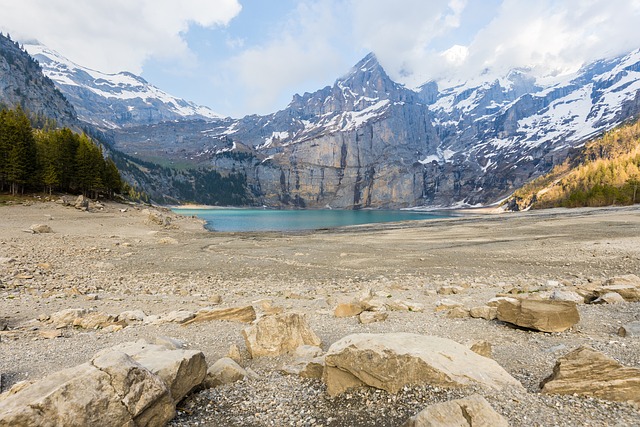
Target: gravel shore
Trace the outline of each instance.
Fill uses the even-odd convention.
[[[204,231],[202,221],[143,206],[108,203],[87,212],[53,202],[37,202],[0,207],[0,392],[23,380],[36,380],[52,372],[86,362],[99,350],[127,341],[165,336],[181,339],[189,348],[203,351],[209,364],[228,354],[231,345],[238,345],[244,358],[242,365],[258,374],[254,378],[192,394],[180,404],[173,426],[398,426],[427,405],[480,392],[513,426],[640,426],[640,408],[630,403],[615,403],[581,396],[540,395],[540,382],[551,374],[555,360],[584,343],[628,366],[640,368],[640,337],[618,337],[618,327],[640,319],[640,303],[579,305],[580,322],[564,333],[543,333],[515,329],[497,321],[469,318],[450,318],[435,306],[445,297],[469,308],[482,305],[498,294],[525,295],[595,285],[611,277],[626,274],[640,275],[640,211],[639,207],[563,210],[487,215],[293,233],[215,233]],[[285,375],[279,369],[292,360],[289,356],[249,359],[241,334],[244,324],[219,320],[183,326],[175,323],[130,325],[116,332],[63,328],[60,337],[48,339],[41,332],[48,326],[39,320],[67,308],[85,308],[113,314],[140,309],[147,315],[160,315],[177,310],[196,311],[206,306],[231,307],[252,304],[259,313],[262,298],[289,311],[305,311],[310,326],[323,341],[323,350],[346,335],[363,332],[411,332],[453,339],[461,343],[480,339],[492,343],[493,358],[525,387],[526,391],[495,391],[409,386],[395,396],[376,389],[358,389],[330,399],[322,382]],[[421,304],[423,311],[391,311],[386,321],[363,325],[355,318],[336,318],[332,312],[338,302],[370,290],[384,292],[391,299]],[[53,232],[40,234],[28,232],[33,224],[47,224]],[[459,293],[440,295],[441,287],[459,287]]]

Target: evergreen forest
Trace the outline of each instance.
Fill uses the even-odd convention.
[[[78,134],[67,128],[56,129],[55,124],[48,121],[38,121],[41,128],[34,129],[28,115],[18,106],[16,109],[0,109],[0,191],[9,192],[14,195],[32,191],[36,192],[43,191],[50,193],[56,191],[80,194],[95,198],[100,194],[111,197],[122,190],[123,182],[115,163],[110,159],[104,157],[102,149],[85,134]]]

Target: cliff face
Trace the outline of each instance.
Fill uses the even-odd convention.
[[[570,151],[596,135],[640,113],[640,52],[636,51],[624,56],[595,63],[551,85],[541,85],[524,70],[515,70],[504,76],[440,88],[433,81],[414,91],[392,81],[373,55],[368,55],[345,76],[319,91],[295,96],[286,109],[267,116],[250,116],[237,120],[229,119],[176,123],[164,123],[115,131],[115,147],[144,158],[214,169],[224,174],[240,172],[246,175],[250,196],[255,204],[342,208],[475,205],[495,202],[565,159]]]
[[[10,107],[20,106],[26,111],[44,117],[54,119],[61,125],[72,126],[77,123],[75,110],[59,91],[55,87],[52,81],[44,76],[40,67],[20,46],[4,36],[0,34],[0,104]]]

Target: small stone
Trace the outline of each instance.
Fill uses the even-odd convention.
[[[35,224],[31,225],[30,230],[37,234],[41,234],[52,233],[53,231],[50,226],[49,226],[45,224]]]
[[[341,303],[335,308],[334,313],[335,317],[343,318],[344,317],[353,317],[358,315],[365,310],[360,302],[348,302],[346,303]]]
[[[455,307],[449,311],[446,316],[448,318],[453,319],[457,319],[468,318],[469,316],[469,310],[463,307]]]
[[[273,301],[269,299],[264,299],[262,300],[256,301],[260,308],[263,312],[263,313],[267,315],[280,314],[284,312],[284,308],[283,307],[275,306],[273,305]]]
[[[232,344],[229,349],[227,356],[229,358],[230,358],[239,364],[243,361],[243,358],[239,348],[237,344]]]
[[[109,325],[101,329],[101,332],[106,333],[111,333],[119,331],[123,329],[125,327],[122,325],[111,324],[113,325]]]
[[[591,303],[593,304],[616,304],[625,302],[625,300],[619,293],[615,292],[608,292],[600,296]]]
[[[450,310],[457,307],[461,307],[464,305],[460,303],[449,299],[443,299],[436,302],[436,307],[435,311],[443,311]]]
[[[556,289],[551,293],[550,298],[551,300],[566,301],[571,301],[576,303],[581,304],[585,302],[584,297],[574,291],[562,290]]]
[[[85,211],[88,210],[90,201],[88,198],[83,195],[79,195],[76,199],[74,205],[75,208],[81,210]]]
[[[618,335],[622,337],[640,337],[640,321],[634,321],[620,327],[618,331]]]
[[[63,335],[61,330],[41,330],[37,332],[41,335],[39,336],[46,339],[52,339],[62,337]]]
[[[385,311],[365,311],[358,316],[361,324],[368,324],[385,321],[388,317],[388,313]]]
[[[247,377],[247,372],[236,362],[230,358],[226,357],[218,360],[207,370],[207,374],[202,385],[207,388],[213,388],[221,385],[228,384],[238,381],[240,381]]]
[[[402,427],[426,427],[465,426],[508,427],[509,425],[506,419],[492,408],[491,405],[481,396],[476,394],[465,398],[436,404],[429,406],[407,421]]]
[[[443,286],[437,289],[437,293],[440,295],[450,295],[463,293],[465,289],[463,287],[459,286]]]
[[[159,245],[160,244],[167,245],[175,245],[179,243],[180,242],[176,239],[171,237],[164,237],[158,240]]]
[[[497,315],[497,308],[488,306],[478,306],[470,309],[469,312],[470,317],[475,318],[481,318],[487,320],[492,320],[496,319]]]
[[[391,310],[400,311],[421,312],[424,310],[424,306],[422,304],[409,301],[395,300],[388,303],[387,305]]]
[[[308,358],[302,358],[298,359],[291,364],[283,367],[282,372],[287,374],[294,375],[304,378],[317,379],[321,379],[322,377],[325,364],[323,355],[318,357]]]
[[[196,314],[192,312],[184,310],[179,310],[170,312],[165,315],[161,316],[162,322],[167,323],[173,323],[184,324],[192,319],[196,318]]]
[[[128,324],[138,322],[142,322],[146,319],[147,315],[141,310],[133,310],[129,311],[125,311],[121,313],[117,316],[117,321],[123,321]]]

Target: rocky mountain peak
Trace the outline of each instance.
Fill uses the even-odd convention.
[[[418,94],[393,81],[386,72],[373,53],[369,53],[360,61],[344,76],[336,80],[334,84],[313,93],[306,93],[302,96],[296,94],[287,109],[301,112],[300,117],[320,116],[333,113],[352,112],[358,112],[375,106],[385,101],[395,102],[420,101]]]

